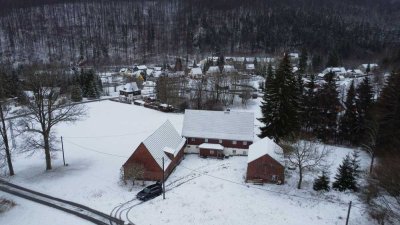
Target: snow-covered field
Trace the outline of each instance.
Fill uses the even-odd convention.
[[[187,155],[167,181],[166,201],[159,197],[132,208],[127,215],[136,224],[284,224],[344,224],[347,211],[347,204],[351,200],[355,203],[350,218],[350,224],[375,224],[368,219],[355,195],[351,193],[330,192],[322,195],[311,190],[313,175],[307,175],[302,190],[296,190],[296,175],[294,171],[288,171],[285,186],[271,185],[257,186],[244,184],[246,157],[233,157],[224,160],[202,159],[195,155]],[[61,152],[57,152],[53,161],[53,171],[44,172],[45,164],[42,153],[28,157],[23,154],[16,156],[15,163],[16,176],[11,181],[38,191],[86,205],[107,213],[111,212],[118,204],[131,200],[142,187],[121,185],[119,178],[121,166],[141,142],[168,119],[172,122],[177,130],[181,132],[183,120],[183,114],[168,114],[133,105],[106,101],[87,104],[88,110],[88,117],[74,124],[57,126],[57,136],[63,136],[66,160],[69,166],[63,167]],[[7,212],[0,215],[0,224],[13,225],[28,224],[32,225],[63,224],[88,224],[76,217],[8,195],[0,193],[0,197],[4,196],[15,201],[18,205]],[[331,178],[335,174],[337,166],[343,157],[352,150],[344,148],[331,147]],[[233,106],[233,110],[246,110],[255,112],[255,116],[259,117],[259,100],[249,100],[247,109]],[[367,168],[368,158],[362,153],[362,167]],[[255,121],[255,132],[258,132],[259,121]]]

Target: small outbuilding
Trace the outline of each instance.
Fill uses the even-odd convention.
[[[158,129],[139,145],[127,161],[123,164],[124,178],[126,180],[132,179],[137,180],[141,180],[162,181],[164,172],[165,179],[169,176],[174,169],[181,161],[184,155],[184,150],[186,143],[186,139],[181,137],[180,135],[173,126],[170,121],[167,121],[162,125]]]
[[[246,182],[261,183],[275,183],[280,184],[284,183],[284,162],[283,149],[272,140],[267,137],[262,139],[249,146],[247,174],[246,177]]]
[[[205,158],[209,157],[224,158],[224,148],[222,145],[218,144],[202,143],[204,144],[199,145],[199,153],[200,157],[204,157]]]

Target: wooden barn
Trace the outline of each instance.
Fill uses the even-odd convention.
[[[253,113],[247,112],[225,111],[190,110],[185,110],[184,122],[183,125],[182,136],[187,139],[187,146],[185,150],[186,153],[193,153],[200,154],[200,145],[207,144],[219,145],[223,147],[222,151],[224,155],[247,155],[249,146],[252,144],[254,135],[254,117]],[[205,149],[203,147],[202,154],[210,154],[214,155],[220,149]],[[211,145],[206,146],[210,147]]]
[[[248,165],[247,169],[246,182],[261,183],[275,183],[280,184],[284,183],[284,169],[285,171],[284,163],[284,159],[283,152],[282,148],[278,145],[272,140],[266,137],[250,145],[248,157]]]
[[[124,174],[124,179],[129,180],[129,179],[140,180],[162,181],[163,176],[163,157],[164,159],[164,163],[165,179],[166,179],[183,158],[186,139],[181,137],[180,135],[169,121],[167,121],[138,146],[129,159],[125,163],[123,166]]]

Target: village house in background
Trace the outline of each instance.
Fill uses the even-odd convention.
[[[249,146],[247,173],[246,178],[246,182],[261,183],[271,183],[284,184],[284,176],[285,164],[284,160],[283,149],[272,140],[267,137],[262,139]]]
[[[187,146],[184,151],[187,153],[194,153],[199,154],[204,157],[212,156],[213,157],[218,157],[234,155],[247,155],[249,146],[253,143],[254,133],[254,117],[253,113],[247,112],[223,111],[191,110],[185,110],[184,120],[182,134],[183,137],[187,138]]]
[[[139,145],[123,166],[124,175],[124,179],[128,180],[132,179],[137,180],[146,180],[161,181],[163,178],[163,158],[164,160],[164,168],[165,178],[166,180],[176,166],[180,163],[183,158],[186,139],[181,137],[169,120],[162,125],[158,129]]]

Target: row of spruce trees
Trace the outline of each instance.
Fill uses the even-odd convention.
[[[302,73],[293,74],[292,66],[288,55],[285,55],[281,61],[275,72],[270,64],[267,69],[263,101],[261,106],[262,116],[259,120],[265,125],[261,129],[260,138],[269,137],[278,142],[282,139],[294,137],[301,132],[312,134],[319,139],[328,143],[344,143],[354,145],[359,145],[365,133],[367,122],[370,118],[370,113],[374,102],[372,85],[367,75],[356,89],[354,83],[350,85],[345,102],[340,102],[338,89],[335,80],[334,73],[331,72],[325,75],[325,80],[321,85],[317,86],[314,75],[310,75],[310,82],[304,84]],[[340,115],[341,110],[344,109],[344,114]]]
[[[102,83],[99,77],[95,73],[93,70],[81,70],[80,73],[75,74],[72,80],[72,85],[70,86],[71,90],[71,100],[75,102],[77,102],[81,101],[83,97],[85,97],[91,99],[95,99],[100,97],[103,89]]]
[[[338,167],[334,182],[332,183],[332,187],[334,190],[343,191],[349,190],[354,191],[358,190],[357,180],[360,176],[360,167],[359,154],[356,150],[350,157],[349,153],[343,160],[340,166]],[[331,187],[330,186],[330,180],[327,172],[323,171],[321,175],[317,178],[315,180],[312,188],[316,191],[329,191]]]
[[[264,88],[264,95],[261,107],[262,117],[258,119],[263,123],[259,137],[269,137],[279,143],[283,140],[304,137],[316,138],[324,143],[346,145],[360,148],[367,151],[371,155],[370,178],[377,180],[379,186],[388,191],[398,188],[398,184],[391,181],[399,179],[393,174],[386,173],[398,167],[400,151],[398,147],[400,142],[400,72],[393,71],[386,79],[386,83],[381,91],[375,90],[367,75],[357,86],[353,81],[346,93],[344,102],[340,101],[338,89],[333,72],[326,74],[323,82],[316,82],[314,76],[310,76],[309,82],[303,83],[302,77],[306,70],[301,70],[294,75],[292,68],[288,55],[285,55],[274,72],[271,65],[268,66]],[[340,166],[332,187],[338,191],[350,190],[357,191],[356,181],[357,177],[352,159],[349,155],[344,160]],[[315,182],[316,189],[326,189],[329,180],[324,172]],[[383,162],[388,162],[374,166],[374,157],[378,157]],[[299,65],[299,69],[306,66]]]

